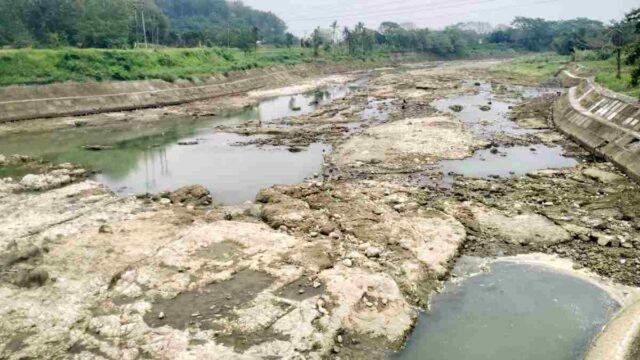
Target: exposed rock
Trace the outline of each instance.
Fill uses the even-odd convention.
[[[39,175],[29,174],[24,176],[20,182],[20,184],[25,190],[32,191],[43,191],[52,189],[57,188],[72,182],[72,178],[70,176],[67,170],[67,173],[52,173]]]
[[[210,205],[212,202],[209,190],[203,186],[199,185],[195,185],[191,186],[187,186],[179,189],[169,194],[168,197],[172,203],[177,204]]]
[[[367,163],[378,162],[390,163],[407,162],[415,163],[415,159],[423,163],[430,163],[439,158],[460,159],[470,155],[472,150],[484,143],[465,130],[460,122],[446,117],[432,117],[430,118],[410,119],[393,122],[368,129],[364,132],[351,138],[337,148],[331,157],[337,165],[346,165],[361,162]]]
[[[596,167],[591,167],[582,171],[582,174],[589,178],[590,178],[605,184],[611,184],[620,182],[626,180],[623,176],[607,171],[602,170]]]
[[[382,253],[382,249],[378,247],[376,247],[370,246],[372,247],[368,247],[365,251],[366,256],[372,258],[376,257],[380,257],[381,253]]]
[[[49,275],[47,271],[40,269],[32,270],[20,271],[17,276],[16,281],[16,285],[18,286],[27,288],[32,287],[39,287],[45,284],[49,279]]]
[[[496,210],[482,206],[467,204],[453,211],[457,217],[464,218],[469,215],[472,216],[466,221],[471,221],[476,224],[480,231],[488,234],[492,234],[510,243],[521,244],[553,244],[565,241],[570,239],[569,233],[561,227],[555,224],[548,219],[538,214],[528,213],[521,214],[509,217]]]

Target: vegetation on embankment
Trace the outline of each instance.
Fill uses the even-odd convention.
[[[263,48],[253,52],[245,52],[237,49],[215,48],[202,48],[180,49],[175,48],[123,50],[91,49],[32,49],[0,50],[0,86],[19,84],[44,84],[68,81],[98,81],[121,80],[160,79],[171,81],[218,73],[281,65],[316,62],[336,62],[354,60],[362,60],[362,56],[356,57],[340,52],[323,52],[319,58],[314,58],[312,49],[289,49]],[[381,59],[386,56],[381,53],[370,53],[363,60]]]
[[[252,51],[243,51],[236,48],[207,47],[191,48],[119,49],[84,49],[72,48],[50,49],[22,49],[0,50],[0,86],[46,84],[69,81],[118,81],[152,79],[171,81],[234,71],[304,63],[336,63],[354,61],[379,61],[390,60],[393,53],[380,50],[362,53],[350,53],[347,48],[336,48],[322,49],[316,58],[313,48],[293,47],[289,49],[264,46]],[[465,58],[511,57],[518,54],[512,49],[498,45],[489,44],[481,46],[477,45],[470,48]],[[443,57],[425,53],[402,52],[402,61],[413,61],[458,58],[454,56]]]
[[[587,51],[577,53],[576,59],[582,70],[586,75],[594,77],[597,83],[611,90],[631,96],[636,98],[640,97],[640,85],[633,86],[632,81],[632,73],[634,67],[621,61],[621,71],[620,78],[617,77],[617,68],[616,57],[612,57],[605,59],[600,58],[595,52]]]
[[[570,57],[559,55],[552,53],[544,53],[519,57],[511,61],[496,65],[491,70],[496,76],[510,78],[516,82],[528,84],[538,84],[554,76],[560,68],[570,62]]]
[[[633,86],[631,80],[633,66],[622,63],[620,79],[617,75],[617,66],[615,57],[602,59],[602,56],[592,51],[578,51],[575,56],[575,63],[570,56],[564,56],[551,53],[539,54],[520,57],[508,62],[497,65],[491,71],[504,77],[509,77],[523,83],[530,83],[534,84],[542,82],[554,76],[564,65],[574,64],[580,68],[580,75],[593,77],[597,83],[613,91],[640,98],[640,86]]]

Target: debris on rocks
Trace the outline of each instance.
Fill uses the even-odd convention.
[[[84,144],[83,149],[91,151],[101,151],[112,150],[113,148],[113,146],[109,145],[91,144],[93,145],[85,145]]]

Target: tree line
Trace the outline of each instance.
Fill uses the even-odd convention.
[[[286,42],[286,24],[274,14],[253,9],[237,1],[230,2],[223,0],[0,0],[0,46],[29,47],[53,47],[62,46],[108,48],[125,48],[143,44],[155,44],[171,46],[226,46],[250,49],[258,41],[280,45]]]

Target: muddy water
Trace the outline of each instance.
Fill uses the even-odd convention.
[[[265,124],[291,116],[312,112],[318,107],[344,96],[359,86],[361,81],[345,85],[330,85],[309,93],[266,99],[256,106],[233,114],[195,119],[188,117],[169,117],[164,121],[147,125],[134,125],[126,127],[77,128],[47,133],[8,137],[0,140],[0,154],[22,154],[40,157],[53,162],[73,162],[101,172],[95,178],[123,195],[147,192],[154,193],[167,190],[174,190],[182,186],[200,184],[210,189],[215,201],[227,204],[236,204],[253,199],[260,189],[276,184],[288,184],[297,183],[314,174],[320,172],[324,153],[331,150],[327,145],[316,143],[298,153],[289,152],[287,147],[234,146],[239,142],[246,142],[252,138],[214,132],[217,126],[230,126],[258,120]],[[112,150],[100,151],[87,151],[81,147],[96,144],[112,146]],[[24,176],[24,169],[3,169],[2,176]],[[193,145],[178,145],[185,142]]]
[[[404,351],[394,358],[405,360],[541,360],[577,360],[582,358],[592,340],[618,308],[618,304],[599,288],[582,280],[536,266],[504,262],[498,262],[491,265],[490,271],[456,282],[450,281],[443,292],[432,299],[431,310],[422,315]]]
[[[551,168],[555,168],[572,167],[578,164],[577,160],[573,158],[563,156],[563,149],[560,147],[550,147],[538,144],[539,145],[506,147],[499,148],[497,153],[493,153],[490,149],[476,151],[472,157],[461,160],[447,160],[438,162],[445,176],[444,179],[445,184],[451,184],[455,175],[460,175],[472,177],[479,177],[523,175],[536,170]]]
[[[470,94],[441,99],[434,101],[431,105],[441,112],[452,113],[464,122],[473,133],[480,136],[489,136],[501,132],[514,135],[523,135],[537,132],[539,130],[523,129],[519,128],[517,124],[508,119],[507,115],[511,107],[519,103],[520,99],[515,97],[502,96],[498,96],[493,93],[493,89],[490,84],[482,83],[477,89],[477,94]],[[533,88],[514,88],[513,90],[519,93],[523,97],[528,97],[539,96],[547,92],[554,92],[550,88],[549,90]],[[451,111],[451,106],[463,106],[462,110],[458,112]],[[481,109],[482,106],[486,106],[489,108]]]
[[[343,97],[366,83],[366,79],[362,79],[351,83],[347,85],[329,85],[307,93],[288,96],[282,96],[262,101],[258,106],[254,108],[255,113],[254,118],[264,123],[267,123],[293,116],[300,115],[313,112],[319,107],[330,103],[335,100]]]
[[[312,174],[321,172],[323,153],[330,150],[329,146],[317,143],[311,144],[308,148],[296,153],[289,152],[286,147],[233,146],[237,142],[250,140],[249,138],[227,133],[198,134],[198,146],[183,146],[172,144],[159,149],[150,149],[122,176],[105,172],[95,177],[98,181],[124,194],[170,190],[191,184],[201,184],[210,190],[215,201],[227,204],[235,204],[254,199],[257,192],[274,184],[287,184],[300,182]]]
[[[436,100],[432,104],[439,112],[452,113],[462,121],[477,136],[488,138],[498,134],[523,135],[536,133],[541,130],[522,129],[507,116],[513,106],[521,102],[525,98],[537,97],[549,93],[556,93],[560,89],[552,88],[512,87],[501,89],[505,94],[497,96],[489,83],[481,83],[477,88],[477,93]],[[497,153],[493,153],[488,149],[475,152],[473,156],[462,160],[447,160],[438,162],[444,174],[444,185],[451,185],[453,174],[476,177],[522,175],[532,171],[550,168],[572,167],[579,163],[574,159],[563,156],[563,151],[561,147],[551,147],[545,145],[500,147]],[[462,110],[457,112],[451,110],[455,106],[462,106]]]

